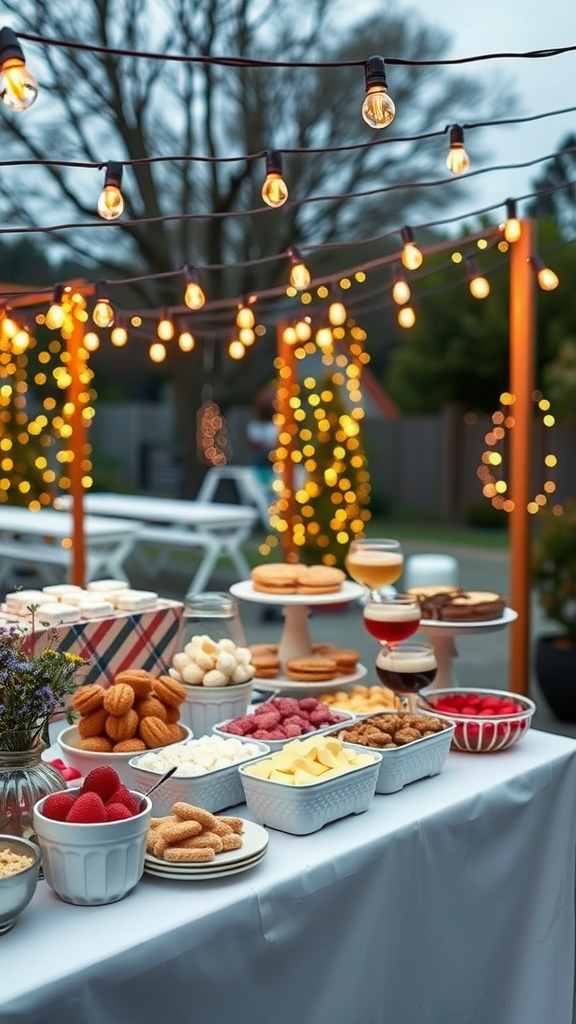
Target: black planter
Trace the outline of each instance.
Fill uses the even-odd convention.
[[[543,695],[552,711],[559,720],[569,722],[576,722],[576,644],[572,644],[556,635],[539,637],[537,641],[535,662],[538,681]]]

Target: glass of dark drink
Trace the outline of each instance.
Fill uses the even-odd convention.
[[[376,673],[381,683],[399,696],[405,709],[410,710],[409,697],[431,685],[437,673],[437,663],[432,645],[412,642],[407,642],[392,646],[383,646],[376,660]]]
[[[375,600],[371,597],[365,604],[363,612],[363,618],[365,629],[382,644],[394,645],[406,640],[418,630],[421,618],[421,609],[418,599],[408,594],[398,594],[393,596]]]

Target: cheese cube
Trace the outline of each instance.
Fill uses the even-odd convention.
[[[327,767],[314,759],[306,757],[300,757],[294,760],[293,767],[295,774],[300,771],[315,776],[321,776],[327,769]]]
[[[295,786],[309,785],[313,784],[317,781],[319,781],[317,777],[309,773],[309,772],[297,769],[293,777]]]
[[[328,768],[335,768],[337,764],[336,758],[330,749],[320,749],[317,755],[317,759],[320,764],[324,765]]]
[[[294,775],[279,770],[273,769],[270,774],[269,779],[274,782],[292,785],[294,784]]]
[[[247,766],[247,771],[252,775],[265,779],[269,779],[273,768],[271,760],[265,760],[267,761],[258,762],[252,765]]]

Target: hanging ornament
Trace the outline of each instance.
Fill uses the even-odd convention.
[[[203,374],[204,382],[202,390],[202,403],[197,413],[197,429],[196,433],[197,455],[200,462],[212,466],[225,466],[233,456],[228,433],[226,420],[219,407],[213,400],[210,379],[213,371],[214,359],[214,339],[206,343],[203,352]]]

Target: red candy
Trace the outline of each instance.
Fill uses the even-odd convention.
[[[44,803],[42,811],[45,817],[55,820],[61,821],[65,821],[75,801],[73,795],[66,792],[58,792],[47,797]]]
[[[494,695],[487,695],[482,697],[478,694],[456,694],[443,697],[435,701],[431,698],[429,702],[437,711],[449,714],[460,715],[468,717],[476,716],[487,718],[516,714],[523,711],[522,706],[513,701],[509,696],[501,697]]]
[[[253,715],[244,716],[233,720],[223,725],[222,730],[230,734],[241,736],[250,734],[254,739],[271,740],[282,740],[288,738],[293,738],[313,732],[319,728],[335,724],[344,720],[344,715],[332,713],[328,707],[312,697],[304,698],[300,700],[288,697],[278,697],[257,706]]]
[[[101,823],[107,821],[107,815],[105,806],[100,796],[94,792],[86,792],[78,796],[68,813],[66,821],[70,823],[80,823],[84,824]]]

